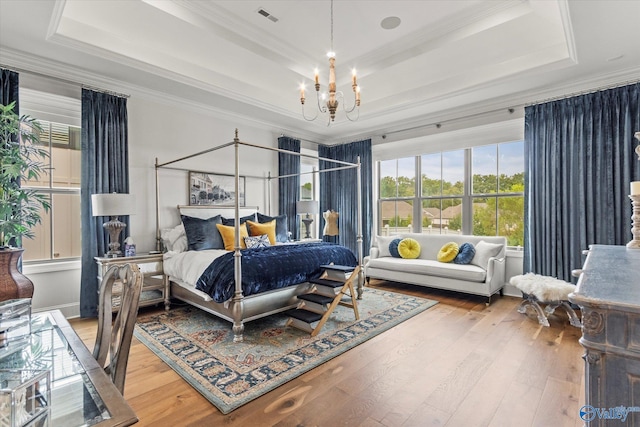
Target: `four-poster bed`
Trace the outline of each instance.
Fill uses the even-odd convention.
[[[280,262],[288,257],[292,259],[296,257],[319,264],[306,266],[308,270],[291,273],[290,265],[281,271],[290,273],[287,279],[292,282],[295,278],[306,278],[319,265],[328,263],[362,265],[361,184],[359,158],[357,163],[352,163],[239,141],[237,128],[234,140],[194,154],[163,163],[155,162],[156,194],[156,229],[157,247],[159,251],[162,239],[160,227],[160,204],[159,171],[163,169],[188,170],[171,165],[227,147],[233,146],[235,153],[235,201],[232,207],[222,207],[178,206],[180,214],[213,220],[215,216],[233,211],[233,253],[213,254],[215,259],[212,263],[221,262],[225,256],[228,265],[232,256],[233,280],[231,297],[225,300],[220,300],[220,292],[203,293],[207,286],[199,277],[197,284],[187,283],[176,270],[181,264],[200,263],[198,273],[191,272],[190,282],[198,275],[207,262],[205,253],[194,254],[199,261],[188,261],[185,255],[168,252],[165,256],[165,277],[169,282],[170,296],[181,300],[231,322],[235,341],[242,341],[245,322],[293,308],[298,304],[297,295],[309,292],[313,287],[305,279],[287,284],[258,283],[255,271],[248,274],[253,280],[252,284],[243,283],[243,255],[241,248],[245,246],[241,239],[241,221],[251,215],[256,215],[257,208],[240,207],[240,163],[239,150],[240,146],[279,152],[331,162],[339,166],[312,172],[322,173],[353,168],[357,171],[356,188],[358,213],[356,226],[357,234],[357,257],[348,249],[327,243],[305,244],[297,248],[276,247],[263,250],[247,249],[245,253],[250,260],[256,259],[260,256],[272,256]],[[272,179],[280,179],[298,175],[270,176],[266,177],[242,175],[246,178],[267,179],[269,184]],[[357,277],[358,298],[362,297],[363,277]],[[264,282],[280,282],[280,278],[268,277],[265,272]],[[245,295],[245,291],[256,287],[265,289],[247,291],[249,295]],[[270,263],[262,260],[263,266]],[[270,204],[270,193],[267,199]],[[267,185],[269,193],[271,185]],[[251,264],[245,264],[246,269]]]

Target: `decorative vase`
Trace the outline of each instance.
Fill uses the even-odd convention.
[[[24,251],[22,248],[11,248],[7,249],[0,249],[0,301],[21,298],[31,298],[33,295],[34,287],[32,282],[18,270],[18,263]]]

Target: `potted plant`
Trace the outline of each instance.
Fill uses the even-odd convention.
[[[22,187],[19,183],[38,178],[45,170],[44,159],[48,158],[48,151],[36,145],[42,128],[33,118],[26,116],[20,117],[14,110],[15,102],[8,105],[0,105],[0,301],[16,298],[30,298],[33,294],[33,284],[29,279],[22,275],[17,266],[24,250],[20,247],[22,237],[34,238],[32,227],[41,222],[41,209],[48,213],[50,204],[47,196],[27,187]]]

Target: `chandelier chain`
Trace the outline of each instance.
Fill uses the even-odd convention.
[[[315,89],[318,109],[313,117],[308,118],[305,113],[305,91],[304,82],[300,86],[300,99],[302,110],[303,118],[308,121],[313,121],[318,117],[318,113],[324,114],[329,112],[327,126],[328,126],[335,120],[335,116],[339,105],[341,104],[348,120],[353,121],[357,121],[359,117],[360,97],[360,89],[357,83],[355,68],[353,71],[351,87],[354,93],[354,102],[352,108],[345,107],[343,91],[336,91],[336,84],[335,67],[336,55],[333,50],[334,32],[334,1],[330,0],[330,40],[331,44],[330,51],[327,55],[329,59],[329,74],[328,99],[323,92],[321,104],[319,74],[318,69],[315,70]],[[355,117],[349,115],[356,110]]]
[[[330,14],[331,32],[330,36],[331,46],[331,52],[334,52],[333,43],[333,33],[334,23],[333,4],[333,0],[331,0]]]

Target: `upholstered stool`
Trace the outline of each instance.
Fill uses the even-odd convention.
[[[581,323],[575,312],[568,301],[568,295],[575,290],[575,285],[563,281],[555,278],[531,273],[515,276],[510,279],[510,284],[522,291],[524,299],[518,308],[518,312],[524,314],[529,305],[536,311],[539,323],[544,326],[550,326],[547,317],[552,314],[559,307],[564,308],[569,318],[571,326],[581,327]],[[544,311],[539,304],[546,304]]]

